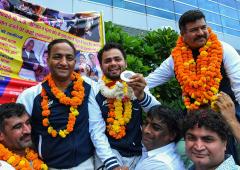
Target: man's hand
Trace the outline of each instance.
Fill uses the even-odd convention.
[[[114,170],[129,170],[129,168],[125,166],[119,166],[113,169]]]
[[[237,119],[235,115],[236,113],[235,109],[235,105],[230,97],[231,96],[229,96],[225,93],[224,92],[220,92],[220,95],[219,93],[218,98],[216,102],[216,106],[218,107],[221,114],[225,120],[229,123],[233,121],[237,121]]]
[[[142,100],[144,97],[144,89],[146,86],[146,82],[142,74],[136,74],[131,77],[129,82],[126,83],[133,89],[134,93],[138,100]]]

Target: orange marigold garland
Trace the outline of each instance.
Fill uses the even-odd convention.
[[[41,97],[42,95],[42,100],[41,104],[42,108],[42,116],[44,117],[42,121],[43,126],[48,127],[48,132],[52,137],[56,137],[58,135],[63,138],[64,138],[70,133],[73,131],[76,120],[76,118],[79,114],[78,109],[77,111],[78,106],[82,104],[85,95],[84,90],[83,84],[83,80],[79,74],[74,72],[71,76],[71,80],[73,81],[73,91],[71,92],[72,98],[66,96],[62,91],[57,88],[50,74],[47,76],[45,80],[47,80],[52,92],[57,99],[58,99],[61,104],[68,105],[70,106],[70,110],[68,120],[68,122],[65,129],[57,131],[51,125],[49,121],[49,117],[51,114],[51,112],[48,106],[48,97],[46,92],[44,88],[42,88]]]
[[[208,104],[212,106],[214,105],[214,101],[217,99],[217,95],[222,77],[220,69],[222,61],[223,53],[222,46],[217,37],[209,28],[208,30],[210,34],[207,43],[203,47],[199,49],[199,54],[196,61],[194,59],[192,54],[192,50],[184,43],[182,35],[178,38],[176,47],[172,50],[172,55],[174,62],[174,67],[177,79],[182,89],[183,93],[183,97],[184,103],[187,109],[191,110],[198,109],[200,105]]]
[[[119,95],[122,97],[116,97],[114,96],[110,97],[109,94],[111,94],[110,89],[112,89],[116,88],[116,82],[106,78],[104,75],[102,81],[108,86],[109,90],[107,90],[105,85],[105,92],[103,92],[102,84],[101,86],[100,84],[100,88],[103,95],[108,98],[108,105],[109,109],[107,121],[106,120],[107,126],[107,131],[109,135],[116,139],[120,139],[124,137],[126,134],[126,124],[130,121],[132,114],[132,107],[131,98],[134,96],[128,95],[132,93],[130,91],[129,93],[129,88],[126,82],[122,82],[122,89],[120,87],[119,90],[114,91],[117,92],[114,94],[118,94],[118,91],[121,89],[122,95]],[[106,95],[103,94],[107,93],[106,94]]]
[[[4,160],[17,170],[46,170],[48,169],[47,165],[43,163],[43,161],[38,158],[38,154],[32,150],[33,149],[28,148],[25,150],[26,154],[26,157],[18,156],[20,155],[15,154],[3,146],[5,145],[0,144],[0,160]]]

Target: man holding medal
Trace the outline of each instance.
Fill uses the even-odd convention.
[[[100,90],[96,98],[102,112],[102,115],[106,124],[106,133],[110,145],[116,157],[119,164],[123,166],[126,166],[130,169],[134,169],[141,155],[142,149],[141,139],[142,109],[146,112],[154,105],[159,104],[159,102],[145,89],[146,83],[142,75],[134,73],[130,71],[125,71],[127,64],[125,59],[126,55],[123,49],[119,44],[113,43],[108,43],[99,51],[98,56],[99,62],[104,76],[99,82]],[[106,165],[102,160],[96,159],[96,168],[100,167],[104,164]]]

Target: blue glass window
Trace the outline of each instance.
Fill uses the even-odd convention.
[[[173,2],[175,3],[175,12],[181,14],[182,14],[187,11],[190,10],[196,9],[197,8],[187,5],[177,2]]]
[[[112,7],[112,0],[91,0],[89,1],[98,2],[104,4],[111,5]]]
[[[126,1],[139,3],[145,5],[145,1],[147,0],[128,0]]]
[[[161,17],[164,18],[170,19],[173,20],[175,19],[174,13],[168,12],[162,10],[149,7],[147,7],[147,14],[148,14]]]
[[[205,9],[211,11],[215,11],[213,12],[219,13],[219,9],[218,4],[207,0],[199,0],[198,3],[200,9]]]
[[[238,20],[231,19],[223,16],[221,17],[222,19],[222,25],[228,27],[235,29],[240,30],[240,24]]]
[[[139,12],[146,13],[145,8],[145,6],[143,5],[141,5],[129,2],[125,2],[125,9],[127,9]]]
[[[206,21],[209,22],[215,23],[218,24],[223,24],[221,22],[221,18],[219,14],[214,13],[203,10],[202,11],[204,14],[206,18]]]
[[[223,32],[223,30],[222,26],[216,25],[217,24],[208,23],[206,24],[214,30],[219,32]]]
[[[237,10],[236,10],[232,8],[220,5],[219,4],[220,13],[226,16],[228,16],[232,18],[238,19],[238,14]]]
[[[223,32],[229,34],[233,35],[238,36],[240,37],[240,31],[229,29],[231,28],[224,28],[223,26]]]
[[[197,0],[177,0],[182,2],[184,3],[189,4],[190,4],[197,7]]]
[[[146,5],[158,8],[163,9],[170,11],[174,12],[172,11],[174,11],[173,1],[171,0],[146,0]]]
[[[235,8],[236,8],[236,4],[235,0],[219,0],[219,3],[223,4],[227,6],[229,6]]]

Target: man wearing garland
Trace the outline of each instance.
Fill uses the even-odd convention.
[[[56,39],[49,43],[48,48],[48,57],[47,61],[50,73],[42,83],[25,90],[18,98],[17,102],[22,103],[26,106],[27,112],[31,115],[32,121],[32,129],[33,143],[38,149],[38,153],[50,168],[52,170],[58,169],[87,170],[94,169],[93,160],[94,149],[93,144],[94,144],[100,158],[105,161],[110,170],[119,166],[111,150],[105,134],[104,135],[105,126],[99,107],[95,99],[97,92],[96,84],[91,80],[86,77],[81,77],[78,73],[74,72],[76,61],[76,50],[73,44],[69,41],[65,39]]]
[[[173,50],[171,56],[164,61],[157,69],[146,78],[147,83],[149,88],[153,88],[166,82],[175,75],[182,89],[182,94],[185,106],[189,110],[193,110],[206,105],[214,106],[215,100],[216,102],[218,92],[223,91],[230,95],[235,102],[237,115],[240,116],[240,57],[234,48],[225,42],[219,41],[217,37],[209,27],[208,29],[204,14],[198,10],[191,10],[184,13],[179,20],[179,25],[181,36],[178,38],[176,46]],[[231,153],[237,161],[237,156],[236,151],[231,151]],[[227,149],[234,150],[234,145],[229,141],[230,147]]]
[[[21,104],[11,103],[8,103],[0,105],[0,169],[9,170],[18,170],[23,169],[30,170],[34,169],[35,170],[46,170],[48,169],[47,165],[42,162],[38,157],[38,154],[33,151],[30,147],[32,146],[31,133],[30,117],[25,110],[25,107]]]
[[[153,106],[160,103],[148,92],[144,92],[144,90],[146,83],[142,75],[136,74],[131,77],[129,82],[122,81],[120,78],[120,74],[126,69],[127,65],[125,59],[126,55],[123,49],[119,44],[113,43],[108,43],[99,51],[98,56],[99,62],[104,75],[102,79],[99,82],[100,86],[100,90],[96,98],[97,101],[101,109],[103,118],[104,118],[107,128],[106,133],[109,142],[114,153],[117,158],[120,165],[126,166],[130,169],[134,169],[135,166],[140,157],[142,148],[141,139],[142,110],[147,111]],[[96,168],[101,167],[102,163],[96,161]]]

